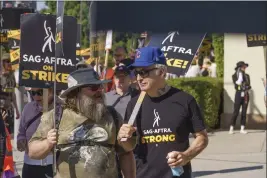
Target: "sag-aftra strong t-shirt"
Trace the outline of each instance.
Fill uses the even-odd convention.
[[[201,131],[205,129],[202,115],[198,105],[197,104],[195,99],[190,95],[176,88],[171,88],[167,93],[160,97],[152,98],[146,95],[136,120],[137,132],[139,142],[135,150],[137,166],[137,178],[173,178],[171,170],[167,163],[166,157],[169,152],[174,151],[184,152],[189,146],[189,132],[193,133]],[[129,119],[138,97],[135,97],[129,102],[126,113],[126,121]],[[191,178],[191,166],[189,162],[184,168],[184,174],[178,178]]]

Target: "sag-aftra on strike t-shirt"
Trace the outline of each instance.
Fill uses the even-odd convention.
[[[205,129],[203,117],[194,97],[176,88],[172,88],[165,94],[156,98],[152,98],[147,95],[145,97],[136,120],[137,132],[139,142],[135,150],[137,165],[137,178],[173,178],[171,170],[167,163],[166,157],[169,152],[174,151],[184,152],[189,146],[189,134],[201,131]],[[126,121],[129,119],[138,97],[134,97],[128,104],[125,117]],[[189,163],[184,166],[184,174],[178,178],[191,178],[191,164]]]

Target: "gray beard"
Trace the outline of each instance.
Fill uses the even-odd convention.
[[[77,99],[77,107],[82,115],[96,122],[96,123],[100,121],[103,117],[105,113],[106,109],[104,102],[95,102],[95,99],[92,98],[81,94]],[[103,94],[102,97],[104,97]]]

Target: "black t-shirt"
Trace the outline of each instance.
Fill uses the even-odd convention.
[[[145,97],[137,117],[135,125],[137,126],[138,145],[135,150],[137,166],[137,178],[173,178],[171,170],[167,163],[166,157],[169,152],[174,151],[184,152],[189,146],[189,134],[201,131],[205,129],[203,117],[194,97],[176,88],[171,88],[165,95],[156,98],[152,98],[147,95]],[[138,97],[134,97],[128,104],[125,119],[128,121],[132,112]],[[183,167],[185,172],[178,178],[191,178],[191,165],[190,163]]]

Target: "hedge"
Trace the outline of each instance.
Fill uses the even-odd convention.
[[[224,74],[224,35],[222,34],[212,34],[212,44],[214,48],[215,57],[215,61],[217,66],[217,77],[222,78],[223,78]]]
[[[223,84],[222,80],[217,78],[201,77],[197,77],[195,78],[181,78],[168,80],[168,83],[172,86],[176,88],[178,88],[190,94],[195,97],[196,100],[202,110],[207,128],[211,128],[211,129],[216,127],[219,121],[218,116],[219,116],[221,100],[221,94],[223,90]]]

